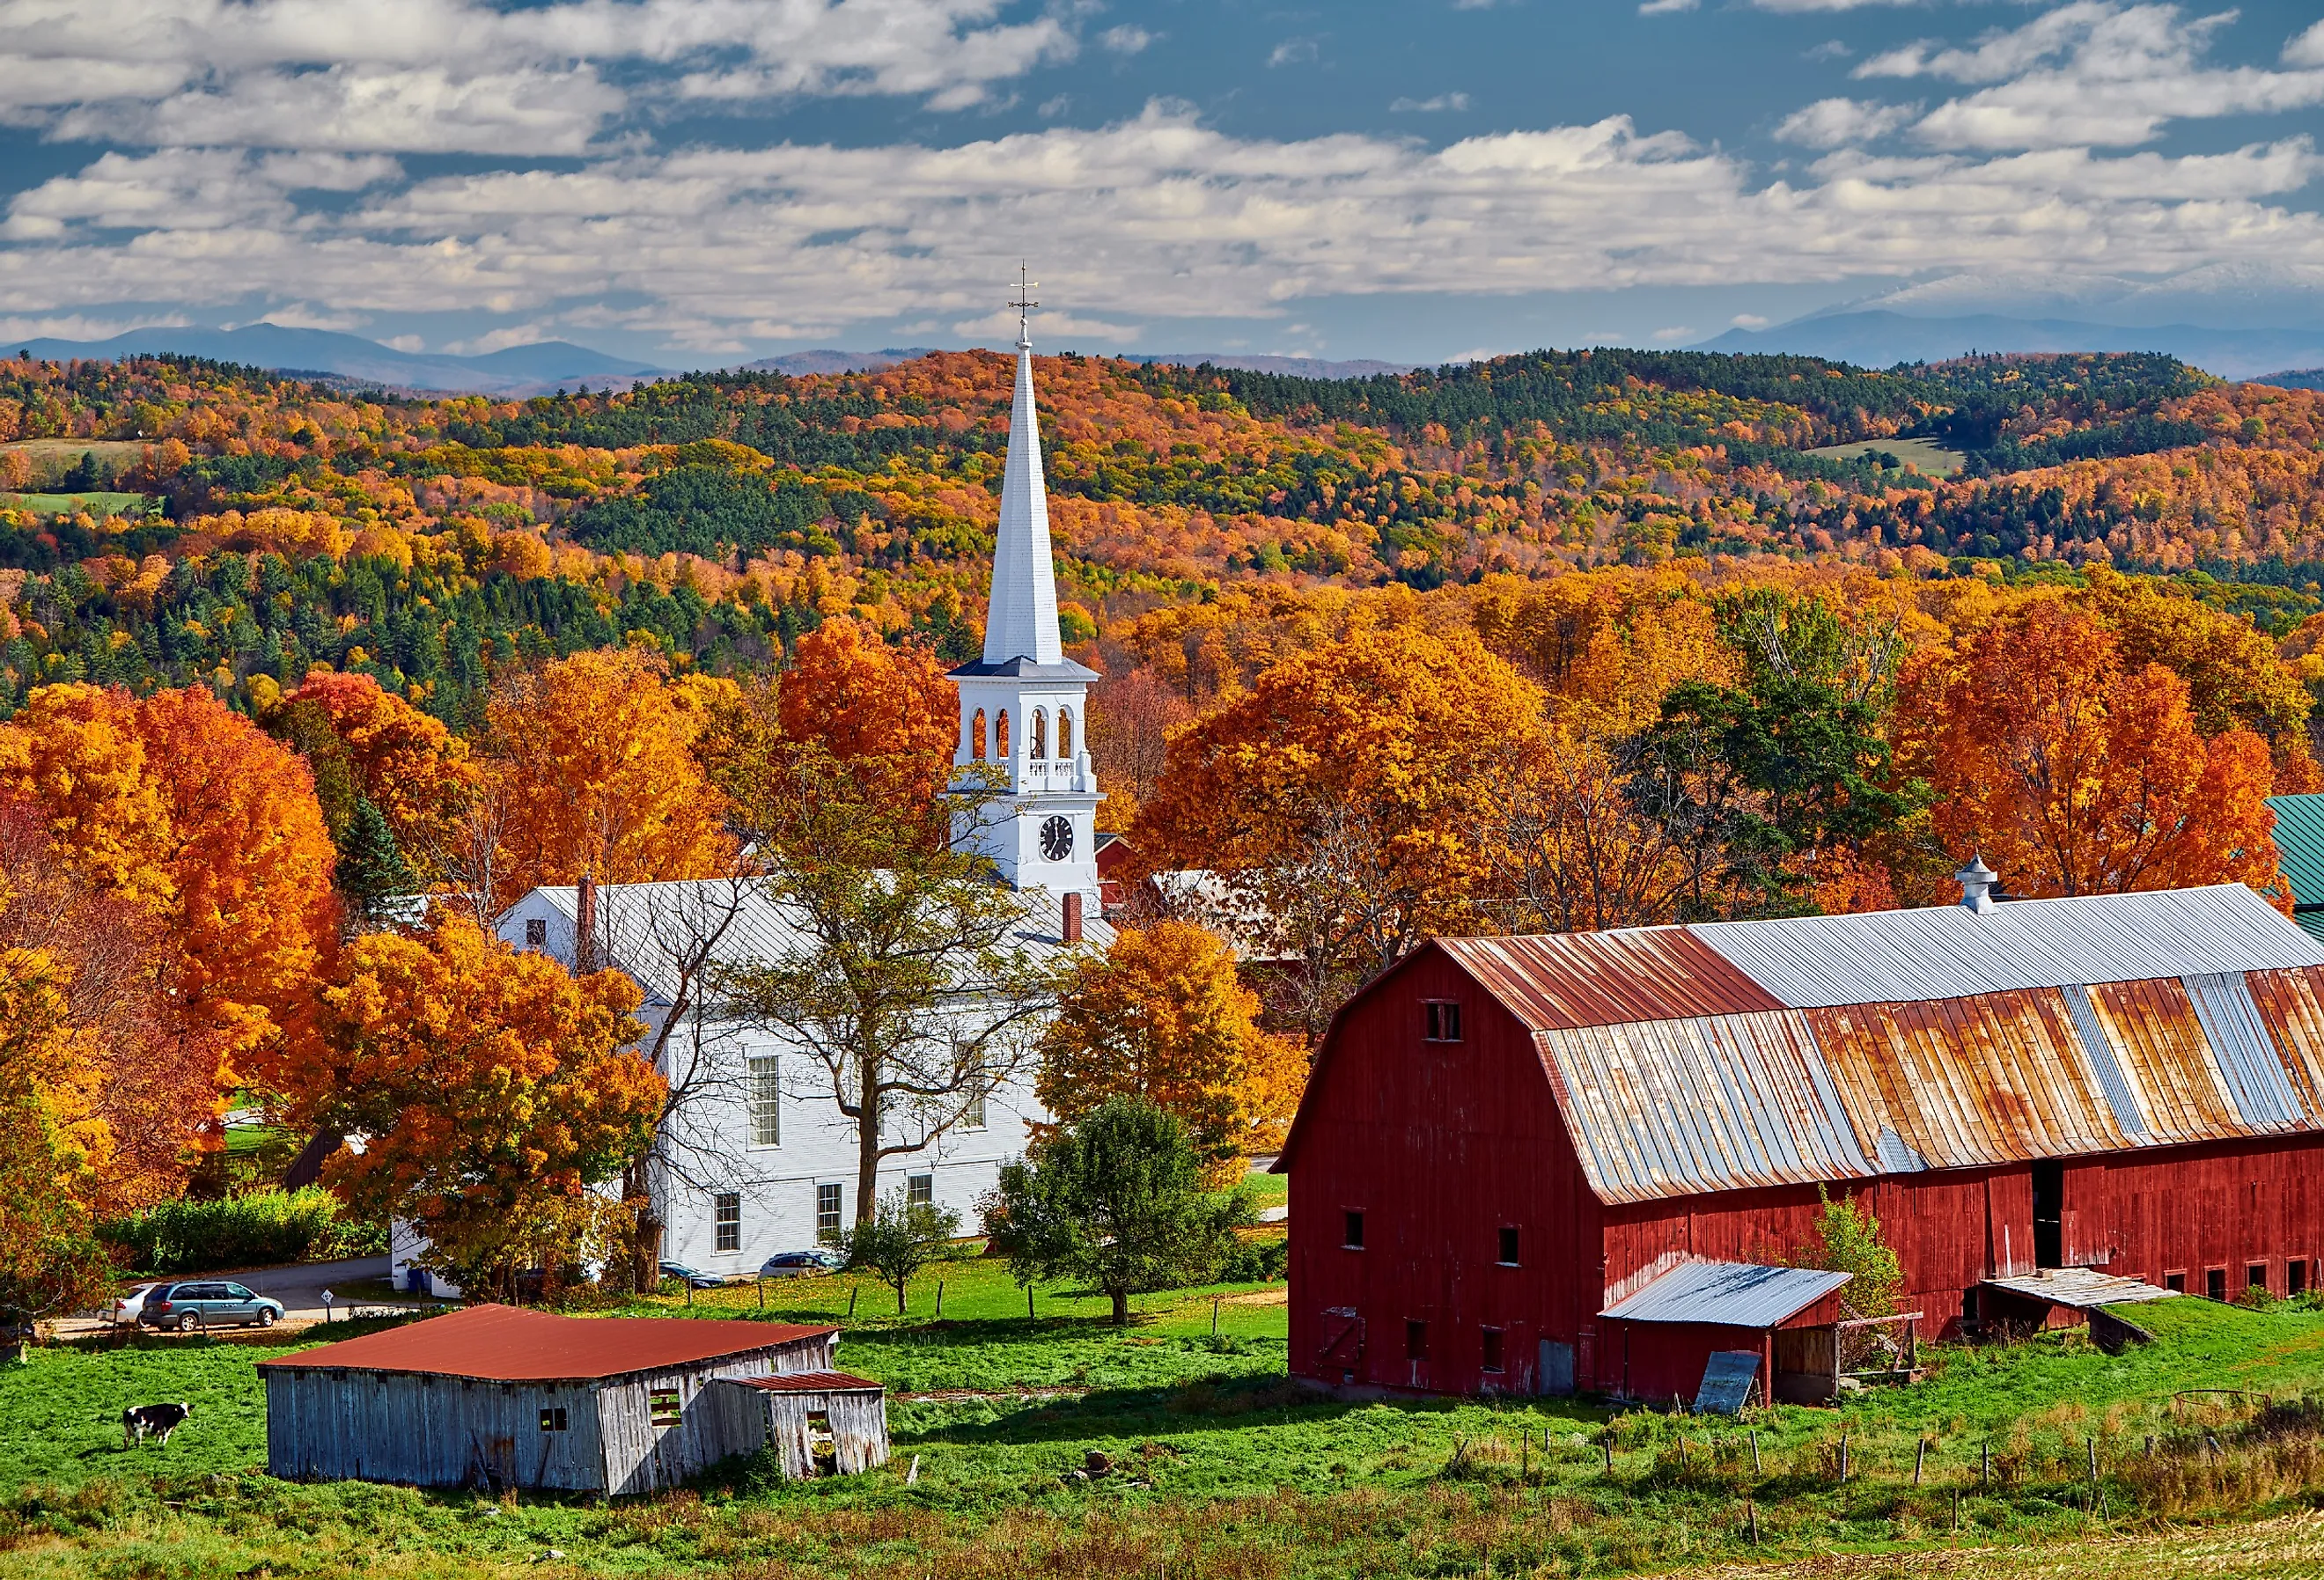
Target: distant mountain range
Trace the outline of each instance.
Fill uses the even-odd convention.
[[[103,341],[81,342],[46,338],[20,342],[32,356],[52,360],[115,359],[134,355],[170,354],[191,356],[275,370],[337,375],[334,383],[349,381],[423,392],[521,395],[581,382],[625,385],[659,372],[648,365],[558,340],[518,346],[476,356],[402,352],[355,335],[261,323],[232,329],[164,328],[135,329]]]
[[[2030,319],[1991,314],[1929,319],[1880,310],[1812,316],[1762,330],[1732,329],[1693,348],[1725,353],[1789,353],[1821,356],[1877,369],[1905,362],[1935,362],[1977,352],[2143,351],[2166,354],[2224,377],[2246,380],[2274,370],[2324,363],[2324,329],[2271,328],[2215,329],[2183,324],[2131,327],[2057,319]]]
[[[2247,382],[2291,389],[2313,390],[2324,391],[2324,366],[2301,370],[2289,370],[2268,374]]]

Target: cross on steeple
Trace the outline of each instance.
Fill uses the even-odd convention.
[[[1020,318],[1019,337],[1017,344],[1020,349],[1030,348],[1028,316],[1030,310],[1041,304],[1030,298],[1030,291],[1039,283],[1029,281],[1026,265],[1020,262],[1020,288],[1016,298],[1005,304],[1019,310]]]

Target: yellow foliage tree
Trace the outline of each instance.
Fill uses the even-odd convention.
[[[1259,997],[1240,982],[1233,951],[1222,938],[1191,922],[1166,919],[1147,929],[1124,929],[1106,953],[1082,960],[1046,1035],[1036,1095],[1060,1123],[1072,1123],[1117,1095],[1142,1095],[1185,1123],[1198,1149],[1221,1172],[1231,1175],[1243,1157],[1279,1147],[1299,1099],[1308,1065],[1297,1043],[1258,1026]]]

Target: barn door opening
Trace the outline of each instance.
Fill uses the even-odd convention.
[[[810,1474],[818,1477],[831,1476],[837,1473],[837,1447],[827,1410],[810,1411],[807,1418],[809,1455]]]
[[[2034,1162],[2032,1171],[2035,1263],[2037,1268],[2052,1269],[2063,1266],[2063,1164],[2055,1161]]]

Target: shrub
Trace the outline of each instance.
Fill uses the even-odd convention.
[[[134,1271],[170,1274],[377,1254],[387,1250],[384,1227],[348,1218],[342,1203],[327,1189],[309,1187],[289,1191],[275,1189],[217,1200],[171,1201],[99,1226],[98,1234]]]
[[[1265,1283],[1279,1281],[1286,1277],[1288,1249],[1287,1238],[1271,1237],[1240,1240],[1221,1264],[1216,1280],[1222,1283]]]

